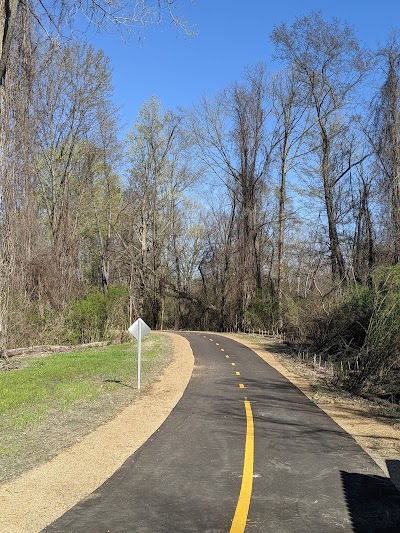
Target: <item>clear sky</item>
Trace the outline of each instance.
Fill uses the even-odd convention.
[[[102,48],[111,59],[116,104],[123,106],[121,113],[126,130],[132,127],[141,105],[153,95],[159,97],[163,108],[175,109],[180,106],[189,106],[204,94],[214,94],[234,81],[240,80],[245,67],[261,60],[273,71],[272,59],[273,51],[269,36],[274,27],[284,21],[290,24],[298,17],[314,11],[321,11],[326,20],[335,17],[348,22],[354,29],[361,42],[373,48],[386,42],[390,29],[400,28],[400,7],[399,0],[246,0],[196,0],[192,5],[182,0],[181,14],[195,26],[198,35],[188,38],[177,34],[176,30],[168,24],[143,30],[140,43],[134,35],[125,43],[116,33],[87,36],[96,48]]]

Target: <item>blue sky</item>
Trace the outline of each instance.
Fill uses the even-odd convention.
[[[192,5],[182,0],[183,6],[180,13],[194,25],[198,34],[190,39],[178,34],[169,24],[143,30],[140,43],[133,35],[126,43],[115,33],[104,33],[88,37],[95,47],[102,48],[111,59],[116,104],[120,106],[125,130],[132,127],[141,105],[153,95],[159,98],[164,108],[174,109],[180,106],[189,106],[204,94],[214,94],[234,81],[240,80],[245,67],[261,60],[273,71],[272,59],[273,51],[269,36],[274,27],[284,21],[290,24],[298,17],[320,9],[326,19],[334,17],[347,21],[353,27],[361,42],[375,48],[379,42],[383,44],[386,40],[390,29],[400,28],[400,12],[398,0],[324,0],[282,0],[275,2],[267,0],[196,0]]]

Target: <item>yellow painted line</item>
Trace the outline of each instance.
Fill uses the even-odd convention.
[[[216,343],[216,346],[219,346],[219,343]]]
[[[241,383],[239,385],[240,388],[245,388],[245,385]]]
[[[235,366],[235,363],[232,362],[231,365],[234,366]]]
[[[229,355],[225,355],[225,357],[229,359],[231,357]]]
[[[237,371],[234,373],[239,376],[241,374],[239,373],[241,372]]]
[[[246,415],[246,437],[244,457],[243,471],[241,487],[235,513],[230,530],[230,533],[243,533],[245,530],[252,491],[253,476],[254,454],[254,425],[251,404],[249,400],[244,400]]]
[[[224,352],[225,350],[221,348],[221,351]]]

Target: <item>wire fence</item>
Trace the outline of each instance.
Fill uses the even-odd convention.
[[[254,335],[267,338],[272,338],[286,344],[285,354],[297,361],[304,364],[320,373],[330,377],[348,375],[360,372],[362,368],[359,358],[355,358],[353,361],[349,360],[342,361],[334,360],[330,357],[323,354],[314,352],[305,347],[297,347],[295,337],[286,336],[274,329],[248,328],[229,329],[227,332],[234,333],[241,333]]]

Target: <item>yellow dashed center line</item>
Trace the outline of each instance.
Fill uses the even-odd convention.
[[[235,513],[230,530],[230,533],[244,533],[249,509],[252,491],[254,455],[254,425],[250,401],[244,400],[246,415],[246,437],[244,457],[243,472],[240,492]]]
[[[235,363],[232,362],[231,365],[234,366],[235,366]]]
[[[241,374],[239,373],[241,372],[237,371],[234,373],[239,376]]]
[[[223,353],[225,351],[222,347],[221,350]]]
[[[239,385],[240,388],[245,388],[245,385],[241,383]]]
[[[225,355],[225,357],[229,359],[231,357],[229,355]]]
[[[216,346],[219,346],[219,343],[216,343]]]

